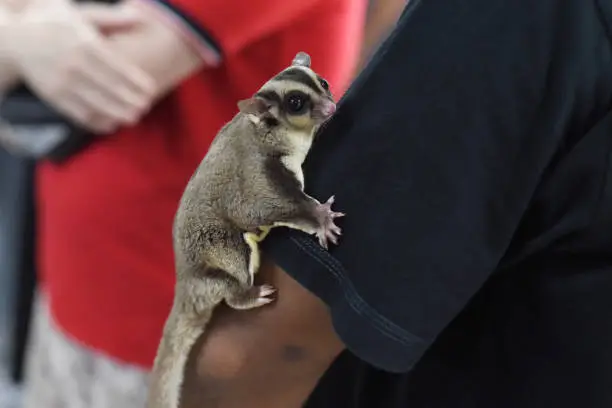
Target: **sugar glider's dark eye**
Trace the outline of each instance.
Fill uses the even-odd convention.
[[[319,81],[321,86],[325,91],[329,91],[329,84],[325,79],[321,78],[319,78]]]
[[[308,106],[309,98],[307,95],[301,92],[292,92],[287,95],[285,99],[285,108],[289,113],[296,114],[302,113]]]

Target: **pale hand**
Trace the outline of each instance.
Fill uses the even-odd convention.
[[[130,29],[139,24],[139,17],[128,8],[118,5],[90,4],[77,10],[70,2],[33,0],[17,14],[17,19],[11,29],[10,53],[24,81],[46,102],[75,122],[96,133],[109,133],[121,126],[136,123],[149,108],[153,100],[155,82],[144,71],[110,49],[101,32]]]

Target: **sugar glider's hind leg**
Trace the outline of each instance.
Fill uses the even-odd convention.
[[[209,254],[214,266],[225,273],[224,285],[226,289],[225,301],[231,307],[237,309],[248,309],[262,306],[274,300],[270,296],[276,291],[271,285],[254,286],[254,274],[259,267],[259,251],[257,243],[260,238],[255,233],[251,236],[236,230],[225,244],[226,246],[217,250],[209,248]]]

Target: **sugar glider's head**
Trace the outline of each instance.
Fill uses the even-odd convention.
[[[300,51],[293,60],[291,65],[264,84],[260,90],[252,97],[238,103],[241,112],[248,115],[251,120],[272,128],[280,126],[299,131],[311,131],[331,117],[335,111],[336,105],[329,88],[327,81],[311,69],[311,60],[309,55]]]

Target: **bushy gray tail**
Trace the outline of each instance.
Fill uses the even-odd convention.
[[[204,331],[204,327],[197,324],[193,320],[177,317],[173,309],[164,328],[164,334],[160,343],[155,360],[150,382],[146,408],[179,408],[181,392],[187,360],[193,346]],[[208,321],[207,317],[201,321]]]

